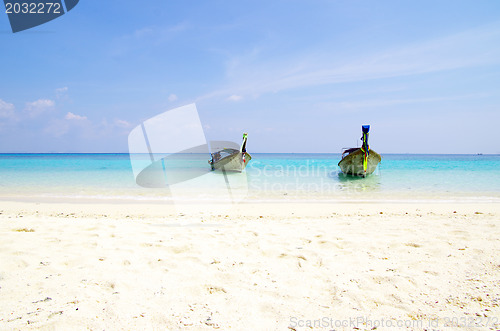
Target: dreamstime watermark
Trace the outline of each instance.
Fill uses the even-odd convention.
[[[79,0],[4,0],[5,8],[5,13],[7,14],[11,27],[13,33],[23,31],[48,22],[61,16],[73,9],[78,4]]]
[[[422,329],[431,328],[454,327],[464,327],[468,328],[481,327],[498,327],[499,319],[495,317],[447,317],[423,319],[398,319],[372,318],[368,316],[359,316],[357,317],[351,317],[343,319],[337,319],[328,317],[324,317],[316,319],[301,319],[297,317],[290,317],[289,324],[289,328],[325,328],[334,329],[338,328],[361,329],[396,328]]]

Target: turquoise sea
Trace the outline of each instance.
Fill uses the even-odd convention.
[[[341,174],[337,164],[341,158],[341,154],[276,154],[252,153],[252,159],[243,174],[228,174],[229,182],[233,179],[238,179],[239,187],[244,178],[245,199],[258,201],[299,199],[303,200],[408,201],[430,200],[453,201],[500,202],[500,155],[437,155],[385,154],[376,172],[365,179],[346,177]],[[173,198],[171,190],[164,188],[144,188],[136,185],[129,154],[0,154],[0,199],[75,199],[98,199],[102,200],[121,199],[141,201],[148,200],[168,200]],[[216,189],[192,185],[193,198],[211,199],[217,196]],[[224,189],[228,181],[220,176]],[[207,163],[207,173],[211,172]]]

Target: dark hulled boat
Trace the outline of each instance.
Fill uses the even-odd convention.
[[[212,170],[220,169],[226,171],[237,171],[242,172],[243,170],[251,159],[251,155],[246,152],[247,135],[245,132],[243,135],[243,141],[241,146],[239,150],[232,148],[225,148],[221,150],[211,154],[211,159],[209,160]]]
[[[381,156],[370,148],[368,144],[368,138],[370,127],[369,125],[362,125],[362,131],[363,135],[361,139],[363,143],[361,148],[350,148],[343,151],[341,160],[338,164],[342,172],[347,175],[365,177],[368,175],[373,173],[381,160]]]

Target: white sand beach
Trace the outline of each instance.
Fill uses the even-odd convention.
[[[227,213],[219,214],[212,212],[177,213],[172,206],[148,204],[97,204],[12,202],[2,201],[0,208],[0,329],[222,329],[247,330],[362,329],[383,328],[436,329],[480,326],[484,329],[500,329],[500,206],[496,204],[440,204],[298,203],[241,204]]]

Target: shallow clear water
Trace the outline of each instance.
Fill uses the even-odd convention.
[[[207,172],[216,184],[200,181],[191,181],[190,187],[186,182],[183,188],[189,187],[190,193],[209,199],[229,188],[243,190],[248,199],[345,199],[378,200],[459,199],[489,201],[499,201],[500,197],[500,155],[413,155],[390,154],[382,155],[382,161],[374,174],[364,179],[348,177],[341,174],[337,165],[341,154],[266,154],[252,153],[252,159],[243,174],[231,173],[225,177],[218,173],[211,173],[207,162]],[[44,197],[93,198],[108,199],[112,198],[143,199],[170,199],[173,191],[165,188],[143,188],[136,185],[129,154],[0,154],[0,197]]]

